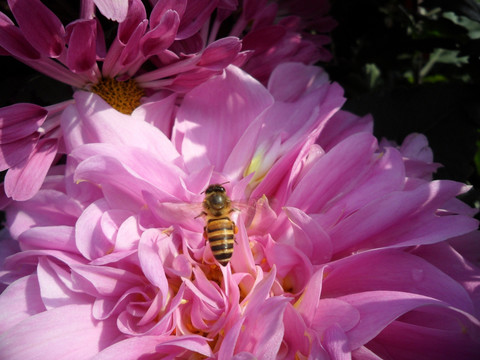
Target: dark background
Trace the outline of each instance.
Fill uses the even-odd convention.
[[[339,24],[331,34],[332,42],[329,47],[333,55],[332,61],[326,64],[318,64],[325,67],[332,79],[342,85],[348,100],[345,109],[360,115],[371,113],[375,119],[375,135],[380,138],[385,137],[400,143],[409,133],[418,132],[426,135],[434,152],[435,161],[445,165],[436,173],[436,178],[451,179],[474,185],[474,189],[461,198],[478,209],[480,182],[480,143],[479,139],[480,117],[480,3],[476,0],[434,0],[416,1],[394,0],[331,0],[331,15]],[[33,70],[10,57],[2,56],[0,60],[1,71],[0,82],[0,107],[21,101],[43,105],[53,104],[71,98],[72,89]],[[67,1],[42,1],[59,16],[65,24],[75,19],[77,9]],[[12,17],[4,0],[0,0],[0,10]]]
[[[428,1],[372,0],[332,0],[331,16],[339,23],[332,33],[331,50],[334,56],[332,61],[325,66],[332,79],[344,87],[347,99],[345,109],[360,115],[371,113],[375,120],[374,131],[377,138],[385,137],[400,143],[409,133],[418,132],[426,135],[434,152],[434,160],[445,165],[436,172],[436,178],[457,180],[473,185],[474,189],[461,198],[478,209],[480,182],[480,144],[479,139],[480,115],[480,2],[473,0],[432,0]]]

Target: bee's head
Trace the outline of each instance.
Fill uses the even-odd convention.
[[[223,209],[226,205],[228,201],[228,199],[226,195],[226,192],[224,187],[218,184],[213,184],[208,187],[205,192],[207,201],[210,208],[214,209],[215,210],[219,210]]]

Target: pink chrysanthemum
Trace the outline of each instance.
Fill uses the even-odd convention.
[[[170,117],[144,118],[120,114],[91,93],[77,92],[74,101],[62,114],[67,159],[65,165],[52,167],[41,189],[30,201],[12,202],[6,210],[9,234],[4,233],[4,243],[22,250],[6,258],[2,280],[11,283],[0,298],[1,309],[0,357],[25,360],[43,354],[59,359],[199,359],[472,359],[480,350],[479,269],[460,254],[478,240],[477,221],[471,217],[475,211],[454,198],[468,188],[452,181],[429,181],[430,174],[435,168],[424,136],[412,134],[399,148],[383,141],[380,146],[372,134],[371,118],[360,118],[338,110],[343,103],[342,91],[321,69],[290,62],[275,68],[266,87],[234,65],[189,92],[177,110],[170,138],[158,129],[170,125]],[[233,214],[239,229],[231,261],[226,267],[217,264],[203,236],[204,220],[189,208],[202,201],[204,189],[211,183],[223,183],[231,199],[251,206]],[[174,103],[164,102],[159,108],[160,114],[170,114]]]
[[[316,28],[308,21],[292,15],[279,18],[280,5],[266,2],[200,1],[152,1],[149,15],[141,0],[123,1],[97,1],[85,0],[81,2],[79,18],[64,26],[59,18],[39,0],[9,0],[8,4],[16,24],[6,15],[0,12],[0,54],[11,56],[52,78],[72,86],[75,91],[86,91],[95,93],[120,112],[131,115],[133,111],[149,112],[168,97],[170,101],[181,101],[171,95],[180,96],[220,72],[230,64],[242,66],[261,81],[266,81],[277,64],[295,60],[309,65],[319,60],[329,60],[330,54],[322,48],[329,38],[322,34],[332,29],[333,23],[326,15],[328,8],[322,0],[311,13],[324,20]],[[49,168],[56,160],[57,151],[63,153],[63,132],[58,115],[71,101],[42,109],[30,104],[17,104],[0,110],[0,170],[10,169],[5,180],[5,194],[16,201],[29,199],[38,191]],[[95,16],[95,6],[108,18],[119,22],[116,34],[108,46],[101,23]],[[22,126],[22,134],[12,134],[12,128]],[[310,29],[315,35],[309,34]]]

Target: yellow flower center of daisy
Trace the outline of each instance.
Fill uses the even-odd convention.
[[[144,95],[144,90],[138,86],[135,80],[131,79],[124,81],[119,81],[109,78],[104,78],[98,83],[91,87],[91,91],[99,96],[115,109],[120,112],[126,114],[131,114],[140,104],[140,100]]]

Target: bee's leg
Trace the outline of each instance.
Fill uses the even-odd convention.
[[[237,234],[238,232],[238,228],[235,223],[235,222],[232,221],[233,230],[234,234]],[[234,238],[234,242],[237,244],[238,244],[236,240],[236,238]]]
[[[205,240],[208,240],[206,228],[206,226],[204,227],[203,236]]]
[[[193,218],[196,219],[197,219],[197,218],[202,216],[206,216],[208,214],[206,212],[202,211],[200,214]]]

